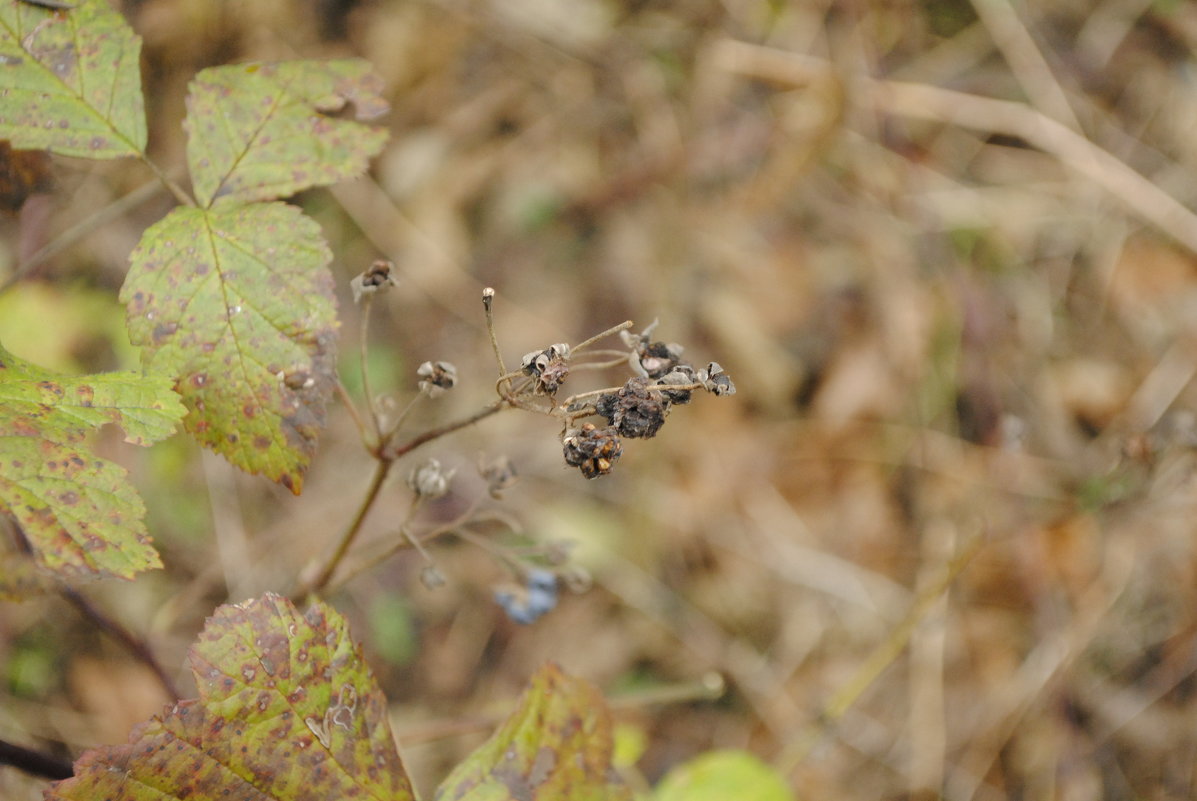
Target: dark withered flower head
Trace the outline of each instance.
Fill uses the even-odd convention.
[[[717,362],[710,362],[705,369],[698,371],[697,376],[698,381],[710,392],[718,396],[722,396],[735,394],[736,388],[730,377]]]
[[[369,268],[354,278],[350,285],[353,295],[354,304],[360,303],[362,297],[386,291],[396,285],[394,262],[380,259],[373,262]]]
[[[604,393],[596,402],[596,413],[607,419],[620,435],[631,438],[648,438],[654,436],[664,423],[671,402],[660,392],[649,387],[649,379],[642,377],[632,377],[616,393]]]
[[[451,363],[443,361],[425,361],[417,370],[417,374],[421,380],[417,383],[419,390],[430,397],[436,397],[455,386],[457,379],[457,371],[455,366]]]
[[[568,376],[569,368],[570,347],[565,343],[557,343],[546,349],[525,354],[521,363],[523,372],[537,380],[537,391],[553,395]]]
[[[622,455],[622,446],[617,431],[611,427],[599,428],[591,423],[585,423],[579,428],[568,431],[562,441],[564,458],[567,464],[577,467],[586,478],[592,479],[610,472],[614,463]]]

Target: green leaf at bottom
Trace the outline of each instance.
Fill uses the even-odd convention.
[[[380,801],[413,801],[414,795],[395,748],[386,713],[386,703],[340,615],[320,602],[303,615],[287,600],[271,594],[245,604],[221,607],[208,623],[191,653],[192,668],[200,691],[200,699],[182,702],[135,730],[129,744],[92,750],[75,762],[76,776],[47,789],[45,799],[81,801],[295,801],[349,799]]]
[[[586,681],[565,675],[556,665],[550,663],[539,671],[508,721],[485,743],[455,769],[436,792],[437,801],[628,801],[632,798],[611,767],[613,744],[611,720],[600,692]]]

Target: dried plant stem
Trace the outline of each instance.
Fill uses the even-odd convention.
[[[922,84],[874,79],[863,75],[851,77],[850,97],[885,113],[940,122],[1016,137],[1053,156],[1072,170],[1104,189],[1134,216],[1165,233],[1197,254],[1197,215],[1145,177],[1064,124],[1021,103],[995,99]],[[726,39],[715,48],[715,60],[730,72],[793,86],[804,86],[827,75],[833,65],[821,58]]]
[[[403,408],[382,437],[381,447],[388,443],[398,434],[407,418],[420,400],[426,396],[422,391],[413,396]]]
[[[384,449],[382,457],[388,460],[395,460],[423,445],[440,437],[469,426],[505,408],[511,407],[511,402],[505,399],[497,399],[473,414],[465,418],[425,432],[400,445]]]
[[[481,497],[471,503],[467,510],[452,521],[442,524],[419,536],[413,535],[409,528],[420,498],[416,495],[407,518],[400,526],[398,539],[381,552],[367,558],[349,570],[334,584],[334,589],[344,585],[362,573],[372,569],[401,551],[415,548],[429,564],[434,561],[424,548],[424,544],[453,531],[470,521],[480,502]]]
[[[160,182],[165,186],[181,205],[193,207],[197,206],[196,202],[186,190],[185,190],[154,162],[143,153],[141,159],[155,175]]]
[[[571,351],[575,353],[606,337],[631,328],[635,324],[630,319],[621,323],[595,335],[585,340],[572,348]]]
[[[160,181],[150,180],[72,226],[32,254],[13,271],[0,286],[0,293],[6,291],[36,268],[60,252],[74,244],[96,229],[101,227],[158,194],[161,188]]]
[[[136,658],[148,667],[171,700],[178,700],[181,696],[173,680],[155,656],[148,643],[135,635],[114,619],[110,618],[74,589],[64,587],[59,593],[86,618],[121,644]]]
[[[368,326],[373,297],[371,294],[362,294],[360,310],[359,357],[362,387],[373,428],[374,436],[374,441],[381,445],[381,431],[378,412],[374,396],[370,385],[368,363]]]
[[[931,606],[943,595],[976,554],[986,539],[979,534],[972,537],[958,554],[944,566],[942,573],[917,596],[903,619],[890,631],[889,636],[872,651],[846,683],[839,688],[821,709],[815,721],[806,726],[773,763],[783,775],[788,775],[806,758],[827,733],[903,651]]]
[[[361,530],[363,523],[376,500],[394,463],[392,459],[380,458],[376,465],[375,470],[362,501],[352,521],[342,534],[335,550],[317,577],[294,594],[292,600],[299,602],[308,596],[321,592],[329,583],[333,575]]]
[[[31,775],[52,780],[62,780],[73,776],[73,768],[70,762],[21,746],[0,739],[0,765],[9,765]]]
[[[492,305],[495,293],[493,288],[488,287],[483,290],[483,299],[487,329],[499,372],[499,384],[506,380],[508,384],[508,391],[510,391],[510,376],[514,375],[507,371],[498,342],[496,330],[494,325]]]
[[[339,379],[335,383],[335,390],[352,419],[358,430],[363,443],[370,447],[371,443],[369,432],[354,403],[343,384]]]

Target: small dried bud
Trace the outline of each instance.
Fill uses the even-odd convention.
[[[678,365],[670,372],[658,380],[658,385],[662,387],[671,386],[685,386],[697,383],[692,365],[683,363]],[[689,403],[692,397],[691,389],[677,390],[661,389],[662,393],[672,404],[683,405]]]
[[[418,383],[418,389],[432,399],[455,387],[457,377],[457,372],[455,367],[452,363],[441,361],[434,362],[426,361],[417,369],[417,374],[421,379]]]
[[[555,394],[568,375],[569,367],[570,347],[565,343],[557,343],[542,351],[534,351],[524,355],[521,363],[524,373],[537,379],[536,390],[550,395]]]
[[[488,483],[488,492],[492,498],[499,499],[501,492],[515,485],[518,480],[516,469],[508,457],[502,456],[490,462],[480,461],[479,466],[479,473]]]
[[[679,365],[684,348],[678,344],[659,342],[653,342],[638,349],[638,364],[648,377],[655,379],[661,378]]]
[[[363,295],[370,295],[385,291],[395,285],[394,271],[395,267],[393,263],[387,260],[375,260],[368,269],[354,278],[350,284],[355,304],[359,303]]]
[[[630,332],[626,330],[620,332],[619,337],[627,347],[638,353],[645,344],[650,341],[651,335],[653,331],[659,323],[659,319],[655,319],[648,327],[638,334]]]
[[[485,287],[482,293],[482,298],[485,308],[489,310],[496,294],[494,288],[490,287]]]
[[[414,468],[410,474],[407,481],[408,485],[419,497],[430,500],[442,497],[448,492],[450,483],[455,471],[444,471],[437,459],[430,459],[426,462]]]
[[[735,394],[736,389],[730,377],[724,372],[722,367],[717,362],[710,362],[706,369],[698,371],[697,380],[710,392],[718,396],[730,395]]]
[[[618,460],[622,453],[622,446],[615,428],[597,428],[594,424],[586,423],[579,428],[569,431],[562,440],[565,463],[579,468],[582,474],[589,479],[608,474],[611,470],[614,462]]]
[[[426,565],[421,571],[420,576],[420,580],[423,586],[430,590],[434,590],[444,586],[447,582],[446,578],[440,569],[434,565]]]
[[[632,377],[618,392],[601,395],[596,403],[596,412],[613,425],[620,435],[631,438],[648,438],[654,436],[665,422],[670,403],[660,392],[648,388],[648,379],[643,377]]]

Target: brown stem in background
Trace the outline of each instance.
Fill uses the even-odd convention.
[[[70,762],[21,746],[0,739],[0,765],[9,765],[31,775],[53,780],[64,780],[74,775],[73,767]]]
[[[135,635],[119,623],[106,615],[74,589],[64,587],[59,593],[86,618],[115,639],[140,661],[149,667],[171,700],[178,700],[181,696],[173,680],[157,659],[147,643]]]
[[[363,499],[353,520],[342,535],[336,549],[316,579],[299,589],[292,598],[296,603],[301,602],[308,596],[319,592],[326,587],[361,529],[365,519],[377,498],[395,460],[380,456],[373,476]]]
[[[392,460],[397,459],[426,443],[445,435],[469,426],[499,411],[506,406],[510,405],[506,399],[499,399],[489,404],[471,416],[437,428],[431,429],[401,445],[384,449],[383,457]]]

